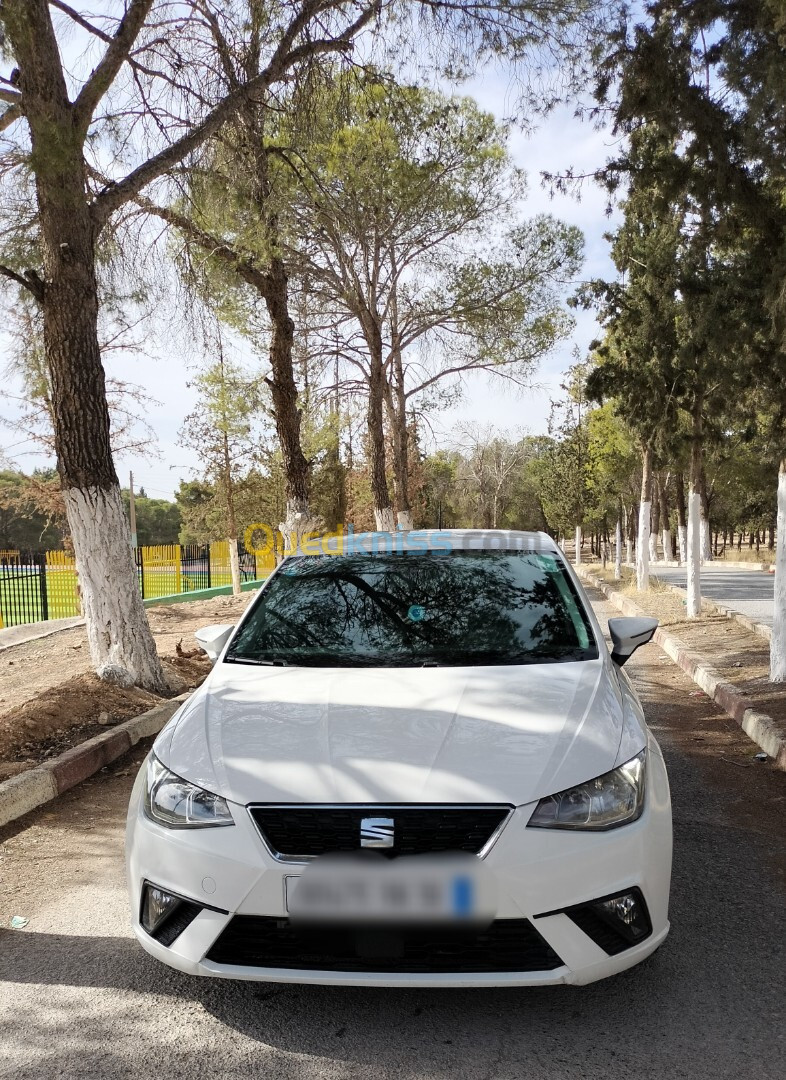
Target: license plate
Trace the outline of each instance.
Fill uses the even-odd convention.
[[[487,868],[476,857],[459,855],[443,857],[414,856],[393,859],[326,856],[314,860],[300,876],[285,877],[287,911],[292,919],[314,922],[390,923],[473,923],[491,921],[496,913],[496,900],[493,879]]]

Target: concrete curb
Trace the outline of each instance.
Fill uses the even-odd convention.
[[[95,773],[119,757],[142,739],[158,733],[190,694],[182,694],[139,715],[131,718],[69,750],[49,761],[0,783],[0,826],[7,824],[56,797]]]
[[[671,659],[756,743],[771,757],[776,768],[786,771],[786,730],[769,716],[750,707],[747,696],[723,678],[721,674],[710,666],[703,656],[691,650],[680,639],[659,627],[653,639]],[[625,596],[582,567],[577,567],[577,572],[584,581],[601,591],[613,605],[625,615],[642,616],[647,614],[630,598]]]

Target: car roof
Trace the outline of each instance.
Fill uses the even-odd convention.
[[[554,540],[544,532],[505,530],[455,529],[398,531],[393,533],[379,531],[356,533],[350,527],[340,533],[330,534],[320,537],[304,538],[296,553],[304,555],[335,554],[341,553],[392,554],[408,551],[496,550],[556,553],[560,550]]]

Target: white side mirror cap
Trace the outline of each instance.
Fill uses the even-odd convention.
[[[608,625],[613,647],[611,657],[616,664],[622,666],[638,648],[651,640],[658,626],[658,619],[646,617],[622,617],[609,619]]]
[[[218,658],[234,629],[234,624],[214,624],[202,628],[194,634],[196,641],[214,663]]]

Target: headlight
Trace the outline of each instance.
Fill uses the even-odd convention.
[[[151,754],[148,761],[144,807],[146,815],[159,824],[170,828],[232,826],[234,822],[226,802],[223,798],[188,782],[167,769]]]
[[[527,825],[534,827],[568,829],[603,830],[619,826],[636,820],[642,813],[644,801],[646,749],[621,766],[595,779],[556,794],[541,799]]]

